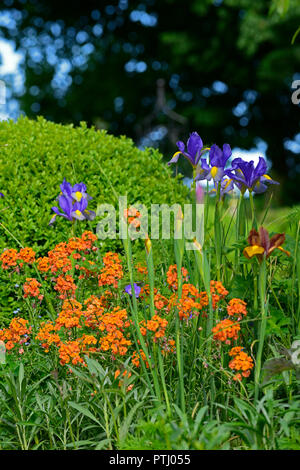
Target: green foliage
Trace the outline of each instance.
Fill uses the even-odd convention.
[[[188,419],[175,405],[175,417],[171,420],[163,414],[153,415],[149,421],[143,421],[137,424],[134,436],[128,435],[124,441],[119,443],[119,448],[123,450],[143,449],[148,450],[217,450],[229,448],[228,440],[230,436],[230,432],[226,424],[220,424],[217,420],[208,420],[208,408],[206,405],[198,411],[195,417]]]
[[[65,239],[70,230],[70,222],[58,217],[54,228],[47,226],[53,213],[50,208],[57,204],[55,200],[59,193],[59,186],[64,177],[73,184],[84,181],[88,188],[88,192],[93,198],[90,204],[91,209],[96,209],[96,204],[110,203],[119,208],[112,191],[112,186],[117,194],[128,198],[128,205],[139,202],[149,207],[150,203],[158,203],[183,202],[187,189],[178,181],[171,177],[171,172],[163,162],[160,154],[157,150],[149,149],[143,151],[136,148],[131,140],[124,137],[116,138],[101,131],[90,129],[83,123],[77,128],[55,124],[39,117],[37,121],[21,118],[16,122],[1,122],[0,127],[0,187],[6,198],[1,200],[1,221],[22,244],[38,249],[39,253],[44,252],[56,243]],[[0,248],[17,245],[1,227],[1,239]],[[96,218],[91,225],[95,229],[97,222]]]

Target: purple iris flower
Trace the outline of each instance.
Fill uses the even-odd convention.
[[[253,161],[247,162],[241,159],[242,158],[237,158],[232,161],[232,168],[226,171],[226,175],[231,178],[243,194],[247,189],[256,193],[261,193],[265,192],[268,188],[268,184],[280,184],[272,179],[266,174],[267,169],[267,165],[265,160],[260,156],[256,168]]]
[[[79,202],[83,199],[89,200],[93,199],[87,194],[87,189],[85,184],[83,183],[78,183],[73,186],[71,194],[74,199]]]
[[[135,297],[138,298],[140,294],[141,290],[141,287],[139,286],[135,283],[132,285],[134,285]],[[131,284],[130,284],[125,287],[125,292],[131,296],[132,296],[132,289]]]
[[[56,214],[51,218],[49,225],[52,225],[55,221],[57,215],[65,218],[70,221],[77,220],[93,220],[95,217],[95,212],[87,209],[88,201],[91,197],[86,193],[86,187],[83,183],[73,186],[64,179],[63,183],[60,186],[62,193],[57,199],[59,204],[60,209],[54,206],[52,209]],[[72,196],[75,188],[75,195],[77,194],[77,198]],[[80,198],[77,193],[81,194]]]
[[[85,220],[85,219],[89,220],[93,220],[95,216],[95,212],[87,209],[88,203],[88,199],[83,197],[80,201],[76,201],[73,205],[72,212],[72,216],[76,219],[81,220]]]
[[[0,193],[0,197],[3,198],[4,196],[4,195],[1,191]]]
[[[61,191],[63,195],[70,197],[71,197],[76,201],[80,202],[82,198],[84,198],[88,200],[92,199],[87,193],[87,189],[85,184],[81,182],[82,183],[78,183],[73,186],[64,178],[63,182],[60,186]]]
[[[224,144],[222,151],[215,143],[211,148],[209,154],[209,165],[205,158],[201,159],[201,163],[197,170],[196,181],[205,179],[209,180],[213,179],[216,183],[222,180],[225,174],[225,168],[226,164],[232,153],[231,149],[229,144]]]
[[[233,190],[234,185],[233,180],[228,178],[224,178],[221,182],[220,191],[220,199],[226,195],[224,194],[226,194]],[[214,188],[210,192],[214,194],[217,193],[218,189],[218,182],[214,182]]]
[[[67,182],[65,178],[64,178],[63,182],[60,186],[61,191],[62,195],[63,195],[71,197],[72,191],[72,187],[71,183]]]
[[[197,132],[192,132],[187,142],[187,148],[185,151],[185,145],[182,141],[178,141],[176,144],[179,150],[174,154],[172,158],[167,164],[170,165],[177,162],[181,154],[190,162],[193,167],[196,167],[202,155],[207,149],[203,149],[203,142],[201,138]]]

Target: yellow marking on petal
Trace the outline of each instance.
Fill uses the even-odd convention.
[[[178,155],[182,153],[181,151],[178,151],[174,153],[172,158],[173,158]]]
[[[246,257],[250,259],[251,258],[256,255],[261,254],[263,254],[265,250],[264,249],[263,247],[256,245],[252,245],[254,246],[249,246],[244,249],[243,252]]]
[[[210,150],[212,148],[208,147],[203,149],[202,148],[202,152],[205,152]]]
[[[231,183],[232,179],[229,179],[226,183],[224,187],[225,190],[229,185]]]
[[[218,167],[214,166],[213,168],[212,166],[211,173],[212,178],[216,178],[214,177],[216,176],[218,171]]]
[[[262,176],[265,178],[271,180],[271,177],[266,174]]]
[[[290,256],[290,252],[284,249],[280,246],[276,248],[278,248],[278,249],[285,253],[289,256]]]
[[[75,197],[77,201],[80,201],[81,200],[83,196],[81,192],[80,191],[76,191],[75,193]]]
[[[75,212],[77,216],[78,214],[78,216],[82,215],[82,214],[80,210],[76,210]]]

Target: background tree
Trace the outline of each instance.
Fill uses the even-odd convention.
[[[189,0],[184,3],[180,0],[135,0],[70,2],[29,0],[4,0],[3,11],[7,11],[12,21],[0,30],[3,36],[16,42],[17,47],[24,55],[25,92],[18,97],[23,111],[30,116],[41,114],[54,121],[78,123],[83,120],[114,133],[128,135],[141,145],[157,145],[167,154],[171,153],[178,138],[186,138],[189,131],[196,130],[209,142],[230,142],[233,147],[252,148],[260,139],[267,143],[267,156],[272,160],[274,173],[281,182],[281,197],[287,204],[299,200],[300,165],[299,158],[300,149],[299,132],[300,110],[291,100],[293,79],[300,78],[300,43],[299,35],[291,46],[291,40],[300,23],[300,6],[298,0]]]

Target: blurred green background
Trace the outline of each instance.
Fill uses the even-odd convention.
[[[293,205],[299,203],[300,165],[300,35],[296,35],[300,24],[300,0],[146,0],[74,1],[2,0],[0,10],[0,54],[2,61],[0,77],[6,84],[6,103],[1,105],[2,118],[16,118],[20,113],[32,117],[39,115],[56,122],[78,124],[82,121],[116,135],[126,135],[132,138],[141,149],[150,146],[159,148],[168,160],[176,148],[175,144],[178,139],[186,140],[190,131],[197,130],[207,145],[216,142],[219,146],[228,141],[237,154],[247,151],[248,158],[264,155],[272,166],[272,176],[282,184],[276,190],[274,201],[282,205]],[[189,170],[182,161],[178,169],[189,177]],[[9,66],[15,59],[15,67]]]

